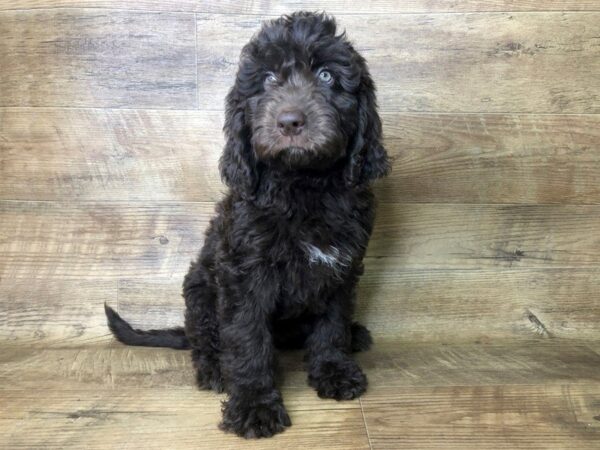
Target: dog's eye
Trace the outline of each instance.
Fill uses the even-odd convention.
[[[333,77],[331,73],[329,71],[325,70],[321,70],[318,74],[319,80],[327,84],[331,84],[333,81]]]
[[[267,72],[265,76],[265,82],[269,84],[274,84],[278,83],[278,79],[276,75],[272,72]]]

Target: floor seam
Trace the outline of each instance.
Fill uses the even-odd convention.
[[[357,399],[359,400],[360,408],[363,421],[369,446],[371,450],[374,448],[373,447],[370,435],[368,428],[364,411],[363,403],[361,398]]]
[[[115,291],[116,297],[116,311],[119,313],[123,313],[120,311],[119,298],[120,281],[121,280],[117,279],[115,285],[116,283],[116,293]]]
[[[196,100],[197,104],[196,106],[196,110],[200,110],[200,95],[199,84],[198,61],[198,29],[197,31],[198,26],[198,22],[197,13],[194,13],[194,17],[195,33],[194,37],[195,41],[195,62],[196,84]]]

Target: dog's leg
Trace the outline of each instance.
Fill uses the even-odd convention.
[[[245,280],[235,280],[238,282],[227,283],[223,293],[228,298],[222,302],[228,305],[221,317],[221,365],[225,381],[226,390],[229,396],[223,407],[223,420],[220,426],[224,431],[230,431],[247,438],[268,437],[282,431],[291,424],[289,417],[283,405],[282,396],[275,386],[274,376],[275,368],[275,353],[270,321],[271,314],[276,300],[276,283],[270,279],[268,274],[253,271],[252,276]]]
[[[332,398],[338,400],[347,400],[355,398],[365,392],[367,385],[367,379],[359,366],[351,357],[352,343],[352,316],[354,293],[353,287],[347,285],[345,289],[341,289],[333,295],[324,314],[317,319],[312,333],[307,339],[307,363],[309,384],[316,389],[319,396],[323,398]]]
[[[196,371],[196,378],[198,386],[202,389],[211,389],[217,392],[224,392],[219,360],[219,334],[216,307],[216,287],[207,268],[210,263],[211,249],[203,249],[203,251],[198,262],[191,265],[190,269],[184,280],[183,293],[186,302],[185,325],[185,332],[192,348],[192,361]]]

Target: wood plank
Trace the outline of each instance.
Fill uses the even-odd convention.
[[[0,278],[13,278],[46,280],[57,279],[86,279],[90,280],[115,279],[125,276],[180,277],[200,249],[204,230],[213,211],[213,204],[173,204],[134,206],[121,203],[96,203],[2,202],[0,206],[0,228],[2,235],[0,242]]]
[[[542,207],[520,208],[513,214],[506,208],[400,204],[383,206],[409,213],[413,222],[382,212],[366,263],[366,272],[360,285],[358,316],[370,326],[376,336],[394,336],[409,340],[447,339],[486,340],[502,337],[529,337],[533,335],[598,339],[597,323],[600,313],[595,297],[598,287],[597,261],[594,207]],[[212,211],[212,205],[200,204],[141,206],[95,204],[71,205],[49,203],[3,202],[1,221],[4,237],[0,245],[1,295],[12,300],[3,311],[5,320],[0,332],[4,337],[28,342],[59,341],[78,342],[106,337],[102,308],[103,300],[114,301],[115,293],[111,280],[121,279],[118,294],[123,311],[138,326],[161,326],[181,324],[180,283],[189,263],[201,246],[203,230]],[[541,256],[527,250],[526,245],[511,250],[511,242],[518,242],[526,235],[525,243],[544,242],[550,256]],[[471,241],[478,243],[468,253],[455,251]],[[515,220],[519,226],[507,226],[502,211]],[[428,265],[434,264],[450,270],[431,270]],[[482,271],[465,270],[478,267],[489,267]],[[560,270],[562,264],[576,269]],[[395,257],[389,257],[398,249],[402,251]]]
[[[595,206],[547,205],[497,205],[403,204],[385,203],[382,198],[367,255],[372,257],[393,256],[398,258],[398,263],[405,268],[424,268],[428,269],[502,267],[568,267],[579,268],[596,266],[599,260],[596,255],[600,242],[597,230],[600,217],[600,208]]]
[[[33,344],[54,345],[82,345],[111,340],[111,335],[107,328],[103,306],[104,302],[115,303],[117,299],[117,282],[113,280],[106,281],[98,280],[61,280],[43,279],[19,280],[3,277],[0,281],[0,296],[2,303],[0,310],[0,342],[7,341],[14,345],[28,346]]]
[[[0,379],[2,383],[1,389],[34,389],[38,387],[50,390],[84,390],[143,389],[154,389],[158,392],[162,389],[173,391],[184,390],[188,395],[195,390],[194,374],[189,352],[167,349],[140,347],[127,347],[111,339],[110,341],[78,346],[48,345],[32,345],[26,346],[4,343],[0,348]],[[290,389],[296,389],[299,385],[289,384]],[[207,397],[217,397],[216,393],[212,395]]]
[[[571,436],[572,448],[581,443],[595,442],[599,429],[593,419],[598,413],[599,357],[583,345],[560,341],[504,342],[498,345],[408,345],[393,340],[378,344],[372,351],[358,356],[370,379],[370,389],[361,401],[372,444],[376,448],[433,448],[444,437],[457,448],[502,448],[508,441],[518,448],[526,442],[534,448],[562,448],[549,445]],[[0,353],[0,397],[4,403],[0,415],[0,438],[12,446],[56,448],[89,446],[93,448],[137,443],[164,448],[177,440],[177,447],[206,445],[211,448],[235,445],[238,441],[217,431],[221,396],[195,390],[191,383],[192,373],[187,353],[162,349],[134,348],[115,345],[72,348],[2,346]],[[278,448],[308,445],[346,448],[367,445],[358,402],[336,402],[320,400],[306,384],[301,354],[294,352],[285,355],[283,366],[283,395],[294,425],[278,438],[257,443]],[[259,445],[254,441],[240,441],[245,446]],[[477,436],[481,436],[481,446],[474,447]],[[524,427],[531,428],[526,437]]]
[[[424,270],[408,271],[397,265],[389,258],[369,258],[366,263],[365,272],[359,284],[356,318],[370,328],[372,334],[379,339],[394,338],[403,341],[447,341],[492,342],[497,339],[565,338],[574,339],[600,339],[600,305],[595,296],[600,290],[600,273],[597,269],[583,270],[562,269],[442,270]],[[160,328],[181,325],[183,321],[184,304],[181,295],[181,280],[176,279],[165,281],[136,279],[119,281],[118,295],[120,312],[137,328]]]
[[[138,447],[158,449],[171,448],[210,449],[223,448],[276,449],[287,448],[298,449],[306,448],[369,449],[362,413],[356,401],[356,408],[334,409],[325,408],[321,399],[321,407],[313,410],[297,409],[287,405],[293,426],[272,439],[244,440],[218,430],[222,396],[190,389],[142,389],[117,387],[109,390],[30,389],[29,390],[2,390],[3,410],[0,414],[0,439],[8,448],[125,448]]]
[[[495,269],[470,271],[454,270],[434,270],[404,271],[387,258],[368,260],[365,273],[360,283],[357,316],[368,325],[375,336],[396,338],[411,341],[473,341],[491,342],[497,339],[541,337],[545,338],[600,339],[600,304],[596,298],[600,288],[600,274],[599,270],[545,269]]]
[[[0,360],[2,364],[0,371],[0,398],[13,389],[26,390],[45,389],[49,392],[63,391],[86,392],[153,390],[158,394],[162,391],[167,398],[172,391],[178,397],[180,392],[201,402],[215,402],[217,406],[206,405],[206,409],[218,420],[220,409],[217,402],[223,399],[224,395],[198,390],[195,385],[194,372],[188,351],[140,347],[128,347],[116,342],[95,343],[76,347],[45,345],[25,346],[10,344],[0,347]],[[324,402],[307,383],[301,352],[290,352],[280,357],[281,367],[278,383],[288,409],[296,411],[317,411],[323,408],[331,410],[360,410],[359,401],[335,402]]]
[[[203,243],[203,233],[213,212],[213,205],[208,203],[159,203],[143,205],[132,205],[125,203],[99,203],[23,202],[1,201],[0,206],[0,277],[27,279],[87,279],[92,280],[130,278],[180,279]],[[600,264],[600,242],[597,231],[600,215],[600,206],[546,205],[542,206],[381,203],[367,258],[393,258],[392,264],[402,270],[413,269],[552,268],[597,268]]]
[[[212,0],[139,0],[135,2],[120,0],[17,0],[4,4],[0,4],[0,10],[47,8],[71,8],[75,7],[106,8],[120,8],[132,10],[191,11],[203,13],[275,14],[288,13],[296,9],[313,10],[324,10],[332,14],[366,14],[383,13],[390,14],[402,12],[409,13],[436,12],[532,11],[590,11],[599,10],[600,6],[597,0],[556,0],[546,1],[524,0],[516,2],[512,0],[407,0],[400,2],[392,0],[370,0],[359,2],[348,0],[285,0],[279,1],[269,0],[257,2],[252,0],[224,0],[219,2]]]
[[[376,340],[373,350],[359,354],[358,358],[370,379],[369,399],[379,392],[391,392],[397,389],[413,386],[486,386],[490,385],[553,384],[597,384],[600,380],[600,374],[597,369],[600,362],[600,356],[591,351],[584,341],[572,341],[563,339],[514,341],[505,339],[486,343],[455,343],[447,341],[434,341],[427,343],[405,342],[394,338]]]
[[[370,379],[370,389],[361,401],[371,440],[375,448],[433,448],[443,438],[457,448],[509,448],[519,448],[526,443],[533,448],[572,448],[597,441],[599,429],[593,419],[598,414],[600,374],[597,370],[600,358],[583,345],[560,341],[503,342],[497,345],[408,345],[393,340],[377,344],[373,351],[358,356]],[[107,443],[155,445],[162,448],[178,439],[178,448],[207,443],[208,448],[234,445],[237,441],[216,431],[220,396],[195,390],[191,383],[192,373],[187,353],[163,349],[133,348],[117,345],[71,348],[2,346],[0,353],[0,396],[4,402],[0,417],[2,441],[18,446],[51,448],[82,445],[106,448]],[[295,425],[279,437],[258,443],[286,448],[290,445],[321,445],[344,448],[367,444],[358,402],[335,402],[320,400],[305,383],[301,354],[294,352],[284,356],[283,395]],[[552,447],[552,443],[560,443],[571,436],[571,447]],[[255,445],[255,441],[244,442],[244,446]]]
[[[600,272],[596,269],[574,269],[430,270],[406,271],[389,258],[369,258],[366,263],[366,271],[359,285],[356,319],[368,326],[376,339],[394,338],[406,342],[438,341],[443,342],[493,342],[498,339],[554,338],[600,340],[600,308],[595,295],[600,291]],[[106,326],[103,307],[105,300],[117,308],[136,328],[162,328],[183,325],[184,303],[180,293],[184,270],[167,280],[145,279],[124,279],[117,281],[113,280],[21,279],[6,278],[0,281],[0,297],[8,300],[0,313],[0,338],[22,345],[38,344],[78,346],[106,341],[111,338]]]
[[[399,201],[483,203],[600,203],[600,129],[600,115],[531,115],[481,114],[467,115],[445,114],[401,114],[385,113],[383,117],[385,143],[393,159],[393,174],[378,185],[379,195]]]
[[[596,448],[600,429],[593,418],[598,414],[598,398],[600,394],[598,376],[599,355],[593,353],[585,345],[557,339],[526,343],[499,341],[493,344],[471,345],[446,344],[412,345],[389,340],[377,346],[377,350],[361,355],[370,380],[370,389],[361,401],[372,445],[376,448],[455,448],[459,449],[504,448]]]
[[[594,340],[586,342],[586,345],[595,352],[599,355],[600,355],[600,339],[594,339]]]
[[[538,385],[474,387],[467,386],[381,389],[374,393],[368,393],[362,401],[370,440],[374,448],[389,449],[486,449],[597,449],[600,444],[600,427],[596,418],[600,401],[600,388],[598,384],[584,386],[550,386]]]
[[[91,109],[81,110],[46,108],[0,108],[0,174],[0,196],[5,199],[44,200],[64,200],[69,199],[127,201],[137,200],[214,201],[220,199],[225,189],[219,178],[218,161],[223,146],[222,127],[222,114],[193,111],[166,111]]]
[[[0,108],[0,198],[24,200],[105,200],[214,201],[220,199],[225,189],[220,180],[217,163],[223,147],[222,112],[94,109],[79,110],[48,108]],[[395,164],[391,176],[376,185],[378,196],[394,202],[529,203],[562,203],[583,204],[600,203],[600,150],[600,115],[489,115],[383,113],[385,142]]]
[[[51,10],[8,11],[0,13],[0,59],[4,63],[0,74],[0,106],[137,107],[187,109],[197,107],[195,53],[195,29],[194,16],[190,14],[111,11],[79,9]]]
[[[600,12],[583,13],[515,13],[412,15],[348,15],[339,17],[340,26],[347,29],[349,36],[366,58],[379,89],[379,102],[383,111],[596,113],[600,112],[600,47],[597,42],[600,31]],[[260,15],[226,15],[198,14],[198,60],[200,107],[210,109],[219,106],[233,80],[241,47],[257,30],[262,19],[275,17]]]
[[[596,384],[600,382],[598,367],[600,357],[586,345],[586,341],[552,340],[529,340],[525,341],[503,340],[487,344],[443,343],[413,343],[390,338],[377,340],[371,351],[357,354],[357,358],[370,380],[369,396],[382,389],[387,391],[404,387],[513,385],[541,383],[547,385],[576,384]],[[194,375],[188,351],[125,346],[117,342],[110,344],[100,342],[77,347],[45,344],[23,346],[4,343],[0,352],[0,396],[2,390],[46,388],[75,390],[127,388],[162,389],[190,391],[194,389]],[[323,403],[307,385],[302,351],[280,353],[281,367],[278,384],[282,387],[287,404],[295,409],[316,409]],[[357,408],[357,402],[326,402],[328,408]]]

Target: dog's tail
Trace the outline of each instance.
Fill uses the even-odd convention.
[[[135,346],[166,347],[176,349],[189,349],[190,345],[182,327],[157,330],[141,330],[132,328],[119,314],[105,303],[105,311],[107,318],[108,326],[115,338],[123,344]]]
[[[190,344],[182,327],[177,327],[168,329],[152,330],[141,330],[132,328],[130,324],[123,319],[119,314],[105,303],[105,311],[107,318],[108,327],[117,340],[124,344],[134,346],[163,347],[186,350],[191,348]],[[368,350],[372,344],[372,339],[369,330],[361,324],[354,322],[351,327],[352,341],[352,352],[359,352]]]

